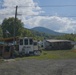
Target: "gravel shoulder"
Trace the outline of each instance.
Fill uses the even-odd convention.
[[[76,75],[76,60],[74,59],[59,60],[61,59],[53,60],[49,60],[51,59],[44,60],[30,59],[26,59],[24,60],[20,60],[16,61],[14,60],[12,61],[8,60],[10,61],[5,61],[2,63],[0,63],[0,75]]]

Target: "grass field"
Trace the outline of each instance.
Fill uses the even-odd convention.
[[[50,51],[42,51],[42,54],[39,56],[34,56],[22,57],[22,59],[75,59],[76,57],[76,50],[54,50]],[[19,59],[21,58],[16,58]]]

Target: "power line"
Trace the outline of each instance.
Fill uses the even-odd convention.
[[[55,15],[27,15],[30,16],[45,16],[43,17],[47,16],[45,17],[57,16]],[[60,17],[76,17],[76,16],[71,15],[65,16],[67,15],[57,15]],[[25,15],[24,13],[23,15]],[[21,16],[20,14],[19,16]]]
[[[21,14],[16,14],[19,16],[25,15],[28,16],[33,16],[31,17],[38,16],[47,16],[45,17],[57,16],[57,15],[33,15]],[[76,17],[76,15],[66,15],[68,16],[64,15],[58,15],[60,17]],[[11,16],[15,14],[0,14],[1,15],[10,15]]]
[[[42,7],[61,7],[72,6],[76,6],[76,5],[46,5],[44,6],[39,6]],[[19,16],[25,15],[28,16],[56,16],[54,15],[33,15],[21,14],[17,14]],[[67,15],[69,16],[63,15],[58,15],[61,17],[76,17],[75,15]],[[17,6],[20,7],[38,7],[36,6]],[[0,14],[1,15],[10,15],[10,16],[15,14],[15,13],[10,14],[6,13],[7,14]],[[7,6],[3,7],[6,8],[6,7]],[[12,7],[13,8],[11,5],[10,8]],[[15,6],[14,8],[16,8]]]
[[[39,7],[76,7],[76,5],[40,5]],[[15,8],[15,6],[2,6],[2,8]],[[39,6],[19,6],[21,5],[17,6],[21,8],[28,7],[37,7]]]
[[[13,14],[0,14],[1,15],[15,15]]]
[[[76,5],[40,5],[39,7],[75,7]],[[39,6],[18,6],[21,7],[37,7]]]
[[[7,8],[15,8],[15,6],[1,6],[1,8],[4,8],[2,9]]]

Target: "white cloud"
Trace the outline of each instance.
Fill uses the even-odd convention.
[[[40,7],[39,7],[37,3],[36,3],[32,0],[4,0],[4,2],[2,6],[4,7],[6,7],[0,10],[0,14],[15,14],[15,8],[13,7],[19,6],[18,11],[19,14],[26,14],[24,15],[22,16],[22,17],[18,17],[22,19],[24,17],[23,16],[26,17],[26,16],[31,15],[37,15],[41,13],[42,12]],[[1,18],[2,20],[4,16],[5,18],[11,16],[15,16],[13,15],[5,15]],[[21,6],[27,6],[25,7],[19,7]],[[28,8],[28,6],[29,6],[29,7]]]
[[[15,14],[15,8],[14,8],[16,5],[21,6],[30,6],[28,7],[19,7],[18,10],[18,14],[24,14],[26,15],[18,16],[19,20],[20,19],[24,22],[25,26],[25,27],[32,28],[38,26],[42,26],[56,31],[61,32],[66,32],[71,33],[75,31],[76,27],[76,21],[73,20],[65,17],[53,16],[27,16],[30,15],[41,15],[39,14],[45,12],[43,11],[42,11],[41,7],[39,7],[37,3],[36,3],[32,0],[4,0],[4,2],[2,6],[7,8],[1,9],[0,10],[0,14]],[[5,18],[13,16],[14,18],[14,15],[0,15],[0,22]]]
[[[4,0],[4,2],[3,6],[6,6],[7,8],[4,10],[6,11],[6,9],[9,10],[10,10],[9,14],[11,11],[14,12],[14,8],[10,9],[9,7],[21,6],[27,6],[22,8],[20,7],[19,8],[18,13],[20,13],[28,15],[37,15],[41,12],[41,8],[39,7],[37,3],[36,3],[32,0]],[[28,6],[29,6],[29,7],[28,8]],[[7,11],[7,12],[8,12],[9,11]]]

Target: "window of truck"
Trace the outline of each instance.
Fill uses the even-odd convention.
[[[20,39],[20,45],[23,45],[23,39]]]
[[[28,39],[25,39],[24,42],[25,45],[28,45]]]
[[[31,39],[29,39],[30,45],[34,44],[33,43],[33,40]]]

